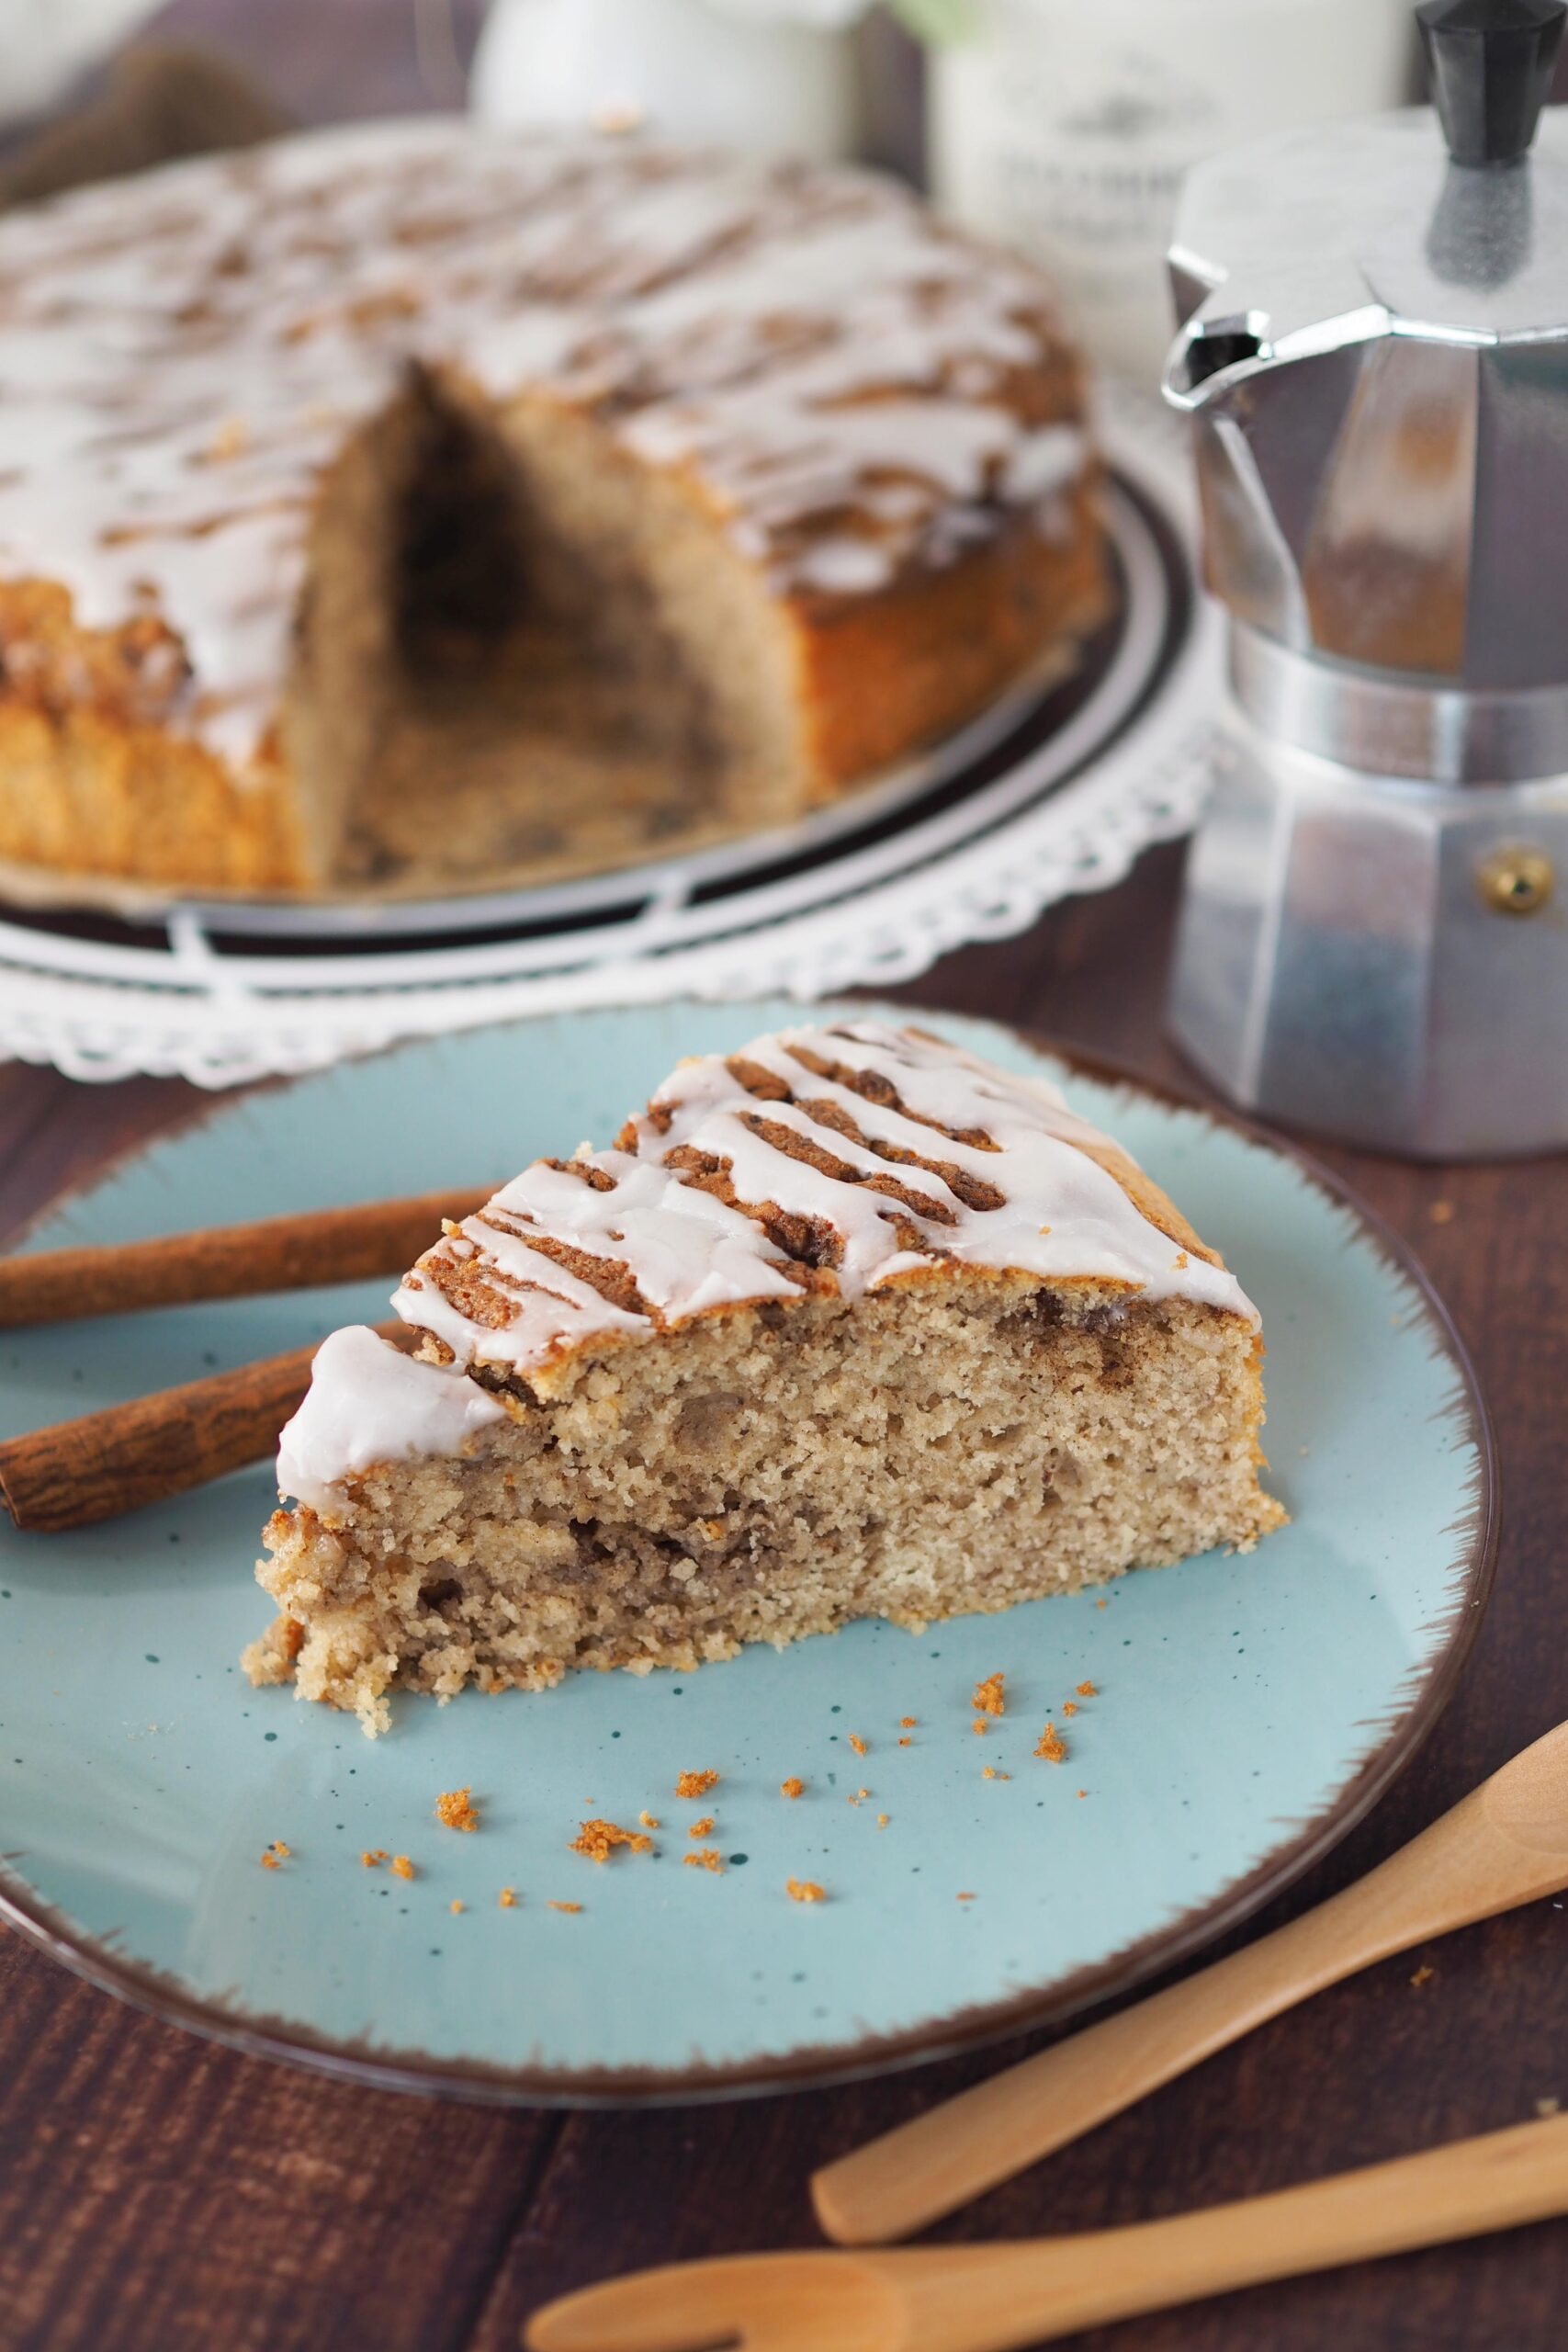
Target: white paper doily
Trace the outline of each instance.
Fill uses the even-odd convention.
[[[1143,847],[1189,829],[1205,791],[1218,661],[1216,621],[1194,589],[1189,457],[1179,432],[1153,406],[1122,396],[1106,404],[1100,433],[1113,472],[1110,521],[1124,586],[1122,617],[1089,676],[1046,698],[998,745],[993,726],[950,748],[938,778],[924,768],[796,830],[592,881],[432,907],[362,910],[184,907],[142,923],[17,910],[0,921],[0,1049],[84,1080],[177,1074],[209,1089],[314,1068],[396,1041],[533,1012],[676,996],[818,995],[908,979],[953,947],[1019,933],[1055,899],[1120,880]]]

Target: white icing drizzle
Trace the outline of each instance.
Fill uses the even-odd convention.
[[[469,1436],[506,1416],[505,1408],[476,1383],[405,1356],[367,1326],[340,1329],[326,1339],[313,1359],[311,1385],[299,1410],[281,1431],[277,1461],[278,1489],[321,1511],[329,1510],[344,1478],[381,1462],[461,1452]]]
[[[1024,266],[942,229],[908,193],[876,178],[578,135],[517,137],[457,120],[341,128],[77,193],[0,220],[0,578],[60,581],[89,628],[155,615],[181,639],[191,671],[168,718],[245,772],[277,707],[320,481],[347,437],[389,401],[411,361],[451,369],[501,401],[530,387],[592,410],[648,464],[693,468],[738,542],[785,593],[872,594],[909,565],[939,565],[1083,469],[1089,453],[1066,383],[1050,397],[1070,413],[1042,424],[1029,412],[1062,347],[1040,280]]]
[[[1087,435],[1076,426],[1057,424],[1034,430],[1017,443],[1008,457],[1004,474],[1008,495],[1031,504],[1054,498],[1082,472],[1088,458]]]
[[[838,1239],[838,1261],[826,1280],[847,1297],[945,1261],[1060,1279],[1095,1279],[1153,1299],[1188,1297],[1258,1321],[1234,1276],[1152,1226],[1120,1182],[1084,1148],[1115,1149],[1046,1082],[1010,1076],[944,1043],[868,1022],[758,1038],[737,1057],[704,1056],[681,1066],[634,1125],[634,1149],[580,1154],[581,1175],[536,1162],[423,1260],[392,1302],[404,1319],[435,1332],[462,1364],[479,1361],[525,1373],[592,1337],[668,1327],[724,1305],[798,1295],[800,1277],[784,1250],[754,1217],[686,1182],[670,1156],[695,1153],[724,1167],[738,1201],[818,1221]],[[527,1233],[628,1273],[648,1312],[618,1305],[528,1242]],[[952,1168],[1001,1204],[970,1207],[939,1173],[874,1149],[878,1143]],[[897,1097],[897,1109],[814,1071],[803,1056],[865,1075]],[[486,1320],[472,1317],[440,1287],[448,1268],[484,1286]],[[750,1092],[732,1070],[746,1064],[770,1073],[797,1099],[770,1100]],[[797,1135],[807,1149],[856,1173],[846,1177],[789,1154],[757,1126]],[[831,1105],[866,1141],[822,1121],[809,1106]],[[858,1179],[896,1179],[908,1199],[895,1199]],[[963,1133],[985,1133],[992,1148],[953,1139]],[[906,1246],[911,1224],[923,1246]]]
[[[819,1223],[839,1238],[839,1264],[809,1280],[850,1298],[947,1262],[1109,1284],[1145,1298],[1196,1300],[1258,1326],[1258,1316],[1233,1275],[1155,1227],[1090,1150],[1118,1150],[1044,1080],[1010,1075],[939,1040],[872,1022],[795,1029],[760,1038],[731,1058],[710,1055],[681,1064],[633,1125],[633,1149],[581,1150],[567,1168],[536,1161],[422,1259],[392,1299],[400,1317],[445,1342],[455,1361],[446,1369],[411,1363],[364,1329],[337,1333],[316,1356],[310,1394],[282,1440],[279,1486],[323,1510],[343,1480],[376,1461],[454,1451],[505,1409],[468,1374],[476,1363],[528,1375],[590,1342],[649,1335],[727,1306],[802,1296],[802,1269],[756,1218],[697,1188],[669,1158],[688,1151],[725,1164],[738,1199]],[[864,1177],[897,1181],[904,1200],[792,1156],[750,1124],[761,1120]],[[617,1303],[538,1245],[544,1242],[630,1279],[638,1304]],[[750,1091],[733,1070],[746,1064],[777,1078],[796,1100],[773,1100]],[[866,1077],[888,1099],[879,1102],[808,1067],[811,1059]],[[932,1169],[881,1156],[874,1143],[950,1168],[975,1206]],[[460,1282],[479,1285],[481,1317],[449,1295]],[[828,1105],[853,1125],[863,1143],[818,1115]],[[991,1148],[956,1137],[984,1134]]]

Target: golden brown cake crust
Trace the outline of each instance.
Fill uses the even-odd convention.
[[[183,648],[165,624],[149,613],[116,629],[83,630],[73,624],[70,595],[59,583],[31,580],[0,583],[0,859],[45,869],[80,870],[160,885],[265,892],[298,887],[305,873],[292,781],[271,739],[260,745],[246,785],[239,786],[224,760],[168,725],[187,675]]]
[[[812,750],[812,798],[827,799],[919,747],[954,731],[1040,663],[1043,650],[1054,648],[1066,668],[1110,610],[1110,591],[1100,527],[1098,481],[1090,478],[1072,491],[1061,544],[1053,544],[1021,518],[1006,533],[943,571],[907,576],[874,604],[820,599],[795,605],[791,616],[799,633],[806,727]]]

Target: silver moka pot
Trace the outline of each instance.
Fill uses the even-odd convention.
[[[1567,10],[1562,0],[1431,0],[1419,9],[1438,107],[1298,133],[1201,164],[1186,182],[1169,259],[1180,325],[1163,391],[1194,424],[1208,586],[1228,610],[1228,678],[1213,798],[1191,853],[1173,980],[1171,1023],[1186,1051],[1229,1096],[1268,1115],[1377,1148],[1452,1159],[1568,1145],[1568,109],[1540,115]]]

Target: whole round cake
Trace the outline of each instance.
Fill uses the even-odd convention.
[[[13,883],[275,894],[443,888],[587,871],[792,819],[955,729],[1037,666],[1066,660],[1105,612],[1107,576],[1077,361],[1032,270],[936,222],[908,192],[872,175],[684,151],[605,135],[521,138],[457,119],[334,130],[87,190],[0,220],[0,854]]]

